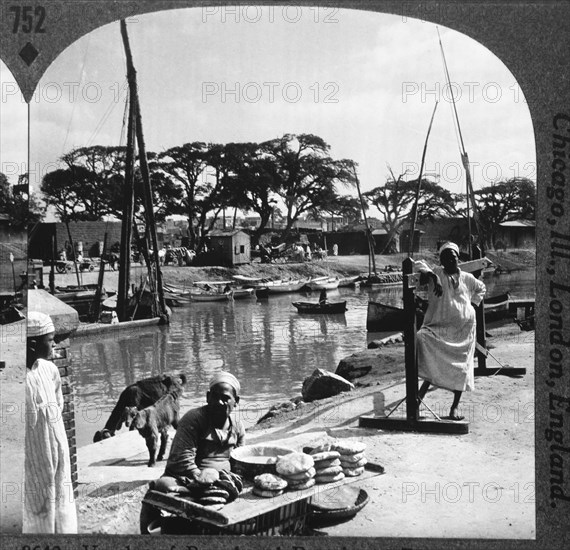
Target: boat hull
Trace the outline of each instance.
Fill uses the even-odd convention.
[[[311,302],[292,302],[292,305],[297,309],[299,313],[322,314],[333,314],[346,312],[346,300],[341,302],[328,302],[323,304]]]
[[[333,290],[339,287],[340,280],[337,278],[324,278],[320,279],[316,279],[306,284],[312,290]]]
[[[367,316],[367,331],[371,332],[400,331],[404,330],[405,323],[404,308],[393,306],[371,300],[368,305]],[[503,294],[489,298],[484,304],[484,309],[485,321],[488,322],[504,318],[509,315],[509,298],[508,294]],[[426,305],[421,303],[421,310],[425,309]],[[418,316],[421,316],[420,311],[417,311]]]

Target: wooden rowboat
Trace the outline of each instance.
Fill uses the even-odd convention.
[[[346,310],[346,301],[338,302],[327,302],[322,303],[314,302],[292,302],[292,305],[297,309],[299,313],[322,314],[333,314],[344,313]]]

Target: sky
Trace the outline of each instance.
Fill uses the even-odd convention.
[[[234,7],[198,8],[167,11],[133,17],[127,23],[138,81],[147,150],[157,152],[192,141],[216,142],[263,141],[289,133],[314,133],[329,143],[331,157],[356,160],[363,191],[385,184],[390,166],[396,176],[408,170],[409,178],[417,177],[429,122],[435,103],[439,101],[427,149],[425,173],[440,175],[439,184],[453,192],[464,192],[465,182],[453,118],[451,96],[446,84],[436,28],[433,24],[399,16],[332,8],[244,6],[236,12]],[[37,188],[44,174],[58,167],[58,159],[72,148],[93,145],[124,145],[123,118],[126,81],[124,54],[118,21],[98,29],[69,46],[46,71],[31,102],[31,183]],[[514,77],[496,56],[472,39],[445,27],[440,28],[466,150],[470,156],[475,190],[518,175],[535,180],[535,146],[530,113]],[[25,162],[27,109],[21,98],[14,92],[2,100],[0,165]],[[5,67],[0,67],[3,91],[12,79]]]

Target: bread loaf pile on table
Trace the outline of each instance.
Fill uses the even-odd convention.
[[[309,455],[302,452],[295,452],[284,455],[280,457],[276,464],[276,470],[277,474],[287,481],[287,486],[288,490],[302,490],[312,487],[315,483],[314,477],[316,472],[314,466],[314,459]]]
[[[361,475],[364,471],[364,467],[367,462],[365,455],[366,444],[359,442],[337,442],[332,445],[333,450],[337,451],[340,455],[340,462],[345,476],[349,476],[351,477]]]
[[[221,509],[226,504],[236,499],[243,489],[243,482],[240,476],[232,472],[225,471],[218,471],[212,468],[206,468],[194,477],[196,484],[193,489],[192,494],[199,504],[217,510]]]
[[[315,479],[316,483],[322,484],[336,482],[344,478],[343,470],[340,459],[340,453],[334,450],[322,450],[319,449],[311,451],[311,455],[315,463],[316,474]]]
[[[254,480],[253,493],[258,496],[266,498],[271,498],[279,495],[283,493],[288,484],[286,480],[276,475],[269,473],[266,473],[255,476]]]

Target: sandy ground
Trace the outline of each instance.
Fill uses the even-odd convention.
[[[397,366],[390,377],[379,379],[369,376],[357,380],[361,385],[352,392],[314,403],[255,427],[248,432],[248,444],[280,443],[298,449],[326,438],[346,438],[366,442],[368,459],[384,466],[386,473],[359,485],[371,496],[368,505],[350,521],[318,529],[331,536],[394,537],[438,537],[531,539],[535,537],[533,376],[534,332],[519,332],[518,326],[492,330],[493,354],[503,365],[528,368],[523,378],[509,378],[501,375],[477,378],[475,392],[465,394],[460,409],[469,422],[469,433],[464,435],[433,435],[395,432],[358,428],[358,420],[361,415],[382,414],[404,396],[403,361],[403,344],[392,344],[378,351]],[[163,465],[146,468],[147,454],[143,438],[132,432],[80,449],[79,456],[81,486],[78,506],[82,533],[137,534],[140,502],[148,481],[161,476]],[[451,393],[441,390],[428,392],[426,404],[436,412],[446,416],[451,402]],[[490,359],[488,367],[497,365]]]

